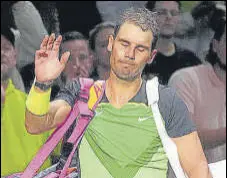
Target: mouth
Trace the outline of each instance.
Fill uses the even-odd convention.
[[[128,62],[124,61],[120,60],[122,61],[119,61],[120,63],[124,65],[133,66],[135,64],[131,62],[126,61]]]

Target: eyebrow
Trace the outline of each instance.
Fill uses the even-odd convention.
[[[119,37],[119,41],[122,42],[130,43],[130,42],[124,39],[120,38]]]
[[[141,47],[147,50],[149,50],[149,48],[150,47],[146,46],[140,44],[135,46],[137,47],[135,48]],[[120,42],[125,42],[129,44],[130,44],[130,42],[124,39],[120,38],[119,39]]]

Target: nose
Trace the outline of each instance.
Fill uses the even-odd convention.
[[[135,49],[132,47],[128,47],[126,50],[125,54],[127,58],[129,58],[131,60],[135,60]]]

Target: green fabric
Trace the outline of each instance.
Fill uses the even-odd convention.
[[[197,5],[199,1],[180,1],[182,5],[181,9],[183,13],[184,12],[191,12],[193,8]]]
[[[24,171],[27,165],[32,159],[41,146],[43,145],[49,135],[49,131],[41,135],[32,135],[27,132],[25,126],[25,111],[26,107],[25,104],[26,98],[26,94],[16,89],[10,79],[7,87],[6,92],[5,102],[1,112],[1,176],[5,176],[13,173],[20,172]],[[44,164],[42,168],[43,169],[51,165],[50,158]]]
[[[100,177],[111,178],[165,178],[167,171],[167,159],[157,130],[153,118],[151,109],[142,103],[129,103],[125,105],[120,109],[116,109],[108,103],[101,103],[96,110],[97,113],[87,129],[84,137],[81,143],[79,151],[81,167],[81,172],[82,178]]]

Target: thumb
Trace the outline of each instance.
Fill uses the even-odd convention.
[[[64,65],[66,64],[69,58],[70,54],[70,52],[68,51],[64,53],[63,53],[61,58],[60,61],[61,64]]]

